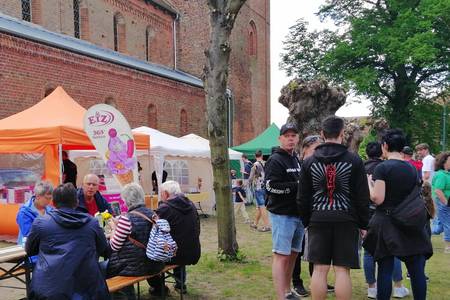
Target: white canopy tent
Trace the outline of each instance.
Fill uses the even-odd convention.
[[[186,135],[179,138],[189,142],[191,146],[204,148],[208,153],[208,157],[210,157],[210,151],[209,140],[195,134],[191,133],[191,134]],[[241,160],[242,154],[242,153],[229,148],[228,151],[230,160]]]
[[[208,159],[209,169],[211,169],[210,162],[210,154],[208,150],[203,147],[196,147],[196,145],[191,145],[180,139],[152,128],[143,126],[133,129],[132,131],[146,134],[150,136],[150,149],[149,153],[153,160],[153,167],[157,176],[158,186],[161,185],[165,159],[166,160],[171,157],[180,157],[191,158]],[[210,172],[212,178],[212,169]],[[212,180],[211,181],[211,187],[212,185]]]
[[[164,167],[164,163],[168,164],[181,162],[187,166],[188,175],[185,182],[180,182],[183,191],[188,192],[194,191],[199,192],[205,192],[209,194],[209,198],[207,203],[202,203],[202,208],[207,212],[211,213],[215,203],[215,195],[213,189],[213,177],[210,156],[210,149],[208,140],[194,134],[189,134],[181,138],[178,138],[149,127],[138,127],[131,131],[146,134],[150,136],[150,147],[149,151],[138,151],[137,155],[143,169],[141,182],[147,194],[151,193],[151,175],[154,170],[160,187],[161,186]],[[95,151],[86,150],[88,151],[79,150],[81,151],[69,151],[69,157],[78,165],[80,174],[89,172],[89,164],[93,157],[99,157]],[[242,153],[229,149],[229,157],[233,160],[241,160]],[[82,179],[79,175],[78,180],[80,184]],[[197,186],[201,180],[201,189]],[[170,172],[166,166],[166,171]]]

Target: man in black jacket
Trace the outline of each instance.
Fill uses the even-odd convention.
[[[276,149],[269,158],[265,166],[265,185],[268,196],[267,210],[269,210],[272,227],[273,257],[272,274],[278,300],[285,299],[297,299],[290,290],[290,284],[294,265],[298,253],[301,252],[301,243],[303,236],[304,228],[299,216],[296,204],[296,199],[297,189],[300,171],[300,162],[294,150],[299,141],[298,130],[294,124],[286,124],[281,127],[279,139],[280,143],[280,148]]]
[[[181,290],[184,293],[186,293],[186,265],[196,265],[201,255],[200,234],[200,222],[196,207],[192,202],[181,193],[180,185],[174,181],[167,181],[161,185],[161,196],[163,201],[158,208],[156,212],[159,217],[168,221],[171,228],[170,232],[172,237],[177,244],[178,248],[176,256],[165,265],[180,265],[174,271],[174,275],[176,279],[175,289]],[[152,293],[157,295],[161,294],[161,281],[157,279],[151,280],[151,284],[154,289]]]
[[[315,264],[311,282],[311,290],[313,299],[325,299],[327,292],[327,276],[331,263],[334,268],[336,276],[335,292],[338,299],[351,299],[352,291],[350,275],[350,268],[359,268],[359,241],[360,231],[364,235],[368,225],[369,213],[369,193],[366,175],[362,160],[355,154],[348,151],[346,146],[342,145],[344,130],[344,120],[333,115],[328,117],[323,121],[321,133],[326,142],[317,147],[313,156],[304,161],[300,177],[299,207],[303,223],[308,226],[308,260]]]

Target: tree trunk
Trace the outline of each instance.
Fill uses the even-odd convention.
[[[204,70],[204,84],[206,95],[207,119],[207,127],[211,150],[211,160],[213,168],[214,184],[214,188],[216,199],[219,252],[231,257],[235,257],[238,249],[234,219],[234,213],[231,192],[230,176],[228,152],[228,142],[227,121],[226,90],[228,78],[229,59],[231,50],[230,43],[230,36],[235,20],[240,9],[246,0],[208,0],[210,12],[210,42],[209,49],[204,52],[207,58]]]

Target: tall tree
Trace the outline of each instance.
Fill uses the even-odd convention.
[[[359,94],[369,98],[373,105],[375,115],[385,116],[394,127],[404,127],[406,130],[411,119],[411,108],[417,101],[430,99],[449,85],[450,73],[450,0],[327,0],[326,4],[321,7],[318,14],[321,19],[332,18],[338,27],[336,31],[326,30],[309,32],[305,21],[299,20],[295,26],[291,27],[290,33],[285,42],[285,50],[282,56],[281,67],[287,71],[288,75],[294,75],[307,80],[315,78],[325,78],[334,83],[342,84]]]
[[[206,95],[207,117],[207,128],[210,141],[211,151],[211,160],[213,168],[214,182],[214,187],[216,198],[219,251],[232,258],[236,256],[238,249],[234,219],[233,204],[230,200],[231,198],[231,188],[229,172],[228,145],[227,118],[226,91],[228,79],[229,61],[231,49],[230,42],[230,36],[237,16],[242,6],[247,0],[208,0],[208,4],[210,13],[210,40],[209,49],[204,52],[207,58],[204,70],[204,84]]]

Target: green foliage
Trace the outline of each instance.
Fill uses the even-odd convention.
[[[245,263],[246,261],[246,256],[243,252],[238,250],[236,253],[236,255],[229,255],[220,250],[217,255],[218,260],[222,262],[234,262]]]
[[[280,66],[289,75],[294,75],[306,80],[322,77],[334,83],[348,86],[358,94],[366,97],[372,101],[374,115],[386,117],[393,127],[411,128],[413,119],[411,113],[416,110],[415,105],[419,98],[427,101],[450,85],[450,0],[382,0],[378,1],[362,0],[328,0],[318,13],[320,19],[331,18],[340,28],[335,31],[325,30],[308,32],[308,23],[301,19],[291,29],[284,43],[284,49]]]
[[[367,136],[365,136],[359,147],[358,152],[359,156],[364,160],[367,160],[368,158],[366,152],[366,147],[369,142],[377,141],[376,140],[376,134],[372,129]]]
[[[424,142],[430,144],[431,152],[436,154],[442,151],[442,147],[441,143],[442,138],[443,118],[443,106],[435,103],[419,103],[414,108],[412,112],[411,122],[406,130],[411,133],[411,145],[413,146]],[[446,129],[447,135],[447,147],[448,149],[448,144],[450,129],[449,118],[447,117]]]

